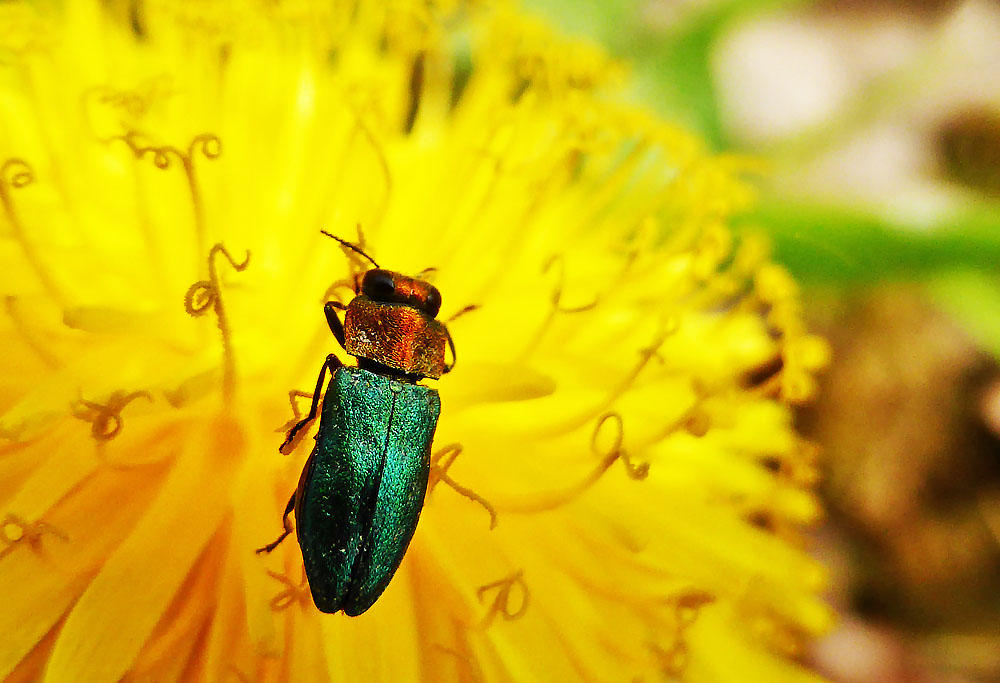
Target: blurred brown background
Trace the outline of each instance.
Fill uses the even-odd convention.
[[[718,151],[750,154],[766,161],[759,209],[739,226],[769,233],[777,256],[803,284],[810,319],[834,347],[834,364],[823,378],[822,398],[799,415],[802,431],[823,446],[827,469],[823,489],[829,520],[813,533],[814,550],[831,569],[830,600],[843,614],[837,630],[815,645],[810,662],[831,680],[843,682],[1000,682],[1000,309],[1000,2],[931,0],[532,0],[526,4],[573,32],[588,34],[634,64],[637,97],[699,132]]]

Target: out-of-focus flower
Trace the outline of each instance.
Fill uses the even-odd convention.
[[[814,452],[791,428],[789,404],[808,398],[827,347],[801,328],[796,287],[755,238],[735,244],[724,223],[750,200],[738,160],[706,156],[696,141],[621,100],[621,70],[593,47],[559,39],[509,8],[445,3],[214,2],[106,4],[80,0],[47,14],[28,2],[0,4],[0,205],[3,209],[0,428],[7,443],[0,448],[0,676],[16,680],[519,680],[812,680],[794,661],[804,639],[826,627],[829,613],[814,597],[824,574],[800,549],[795,528],[816,519]],[[321,228],[362,243],[383,265],[408,273],[434,267],[446,318],[475,305],[450,325],[460,353],[457,370],[440,382],[443,408],[428,504],[407,557],[382,600],[360,618],[321,615],[311,604],[294,541],[263,558],[252,551],[273,538],[305,455],[279,456],[280,432],[292,416],[288,392],[311,388],[320,362],[334,345],[322,319],[322,301],[341,296],[358,262],[318,232]]]

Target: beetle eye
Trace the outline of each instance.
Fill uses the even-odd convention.
[[[437,288],[430,286],[424,302],[424,310],[432,318],[436,317],[440,309],[442,302],[441,296]]]
[[[362,293],[374,301],[385,302],[390,302],[395,294],[395,284],[392,276],[388,271],[380,269],[373,269],[365,273],[362,283]]]

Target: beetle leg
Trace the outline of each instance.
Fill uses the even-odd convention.
[[[307,416],[292,427],[289,431],[284,441],[279,448],[279,452],[283,454],[288,454],[294,445],[298,433],[312,421],[316,416],[321,398],[323,393],[323,386],[326,373],[328,369],[332,374],[342,365],[340,360],[333,354],[329,354],[321,369],[313,395],[310,410]]]
[[[446,363],[442,373],[446,374],[453,370],[457,361],[456,348],[449,329],[445,327],[447,342],[451,351],[452,359],[451,363]],[[463,315],[478,309],[480,305],[474,304],[466,306],[454,314],[448,319],[448,323],[452,322]]]
[[[346,310],[342,303],[332,301],[328,301],[324,306],[324,311],[329,326],[333,334],[341,347],[346,349],[346,338],[343,324],[337,315],[336,310]]]
[[[297,491],[290,497],[283,515],[283,523],[284,531],[275,541],[255,550],[255,554],[269,553],[275,549],[287,536],[291,534],[293,530],[291,526],[290,516],[294,509],[296,501]]]
[[[298,390],[289,391],[289,402],[294,416],[284,424],[274,431],[285,433],[299,422],[302,418],[302,413],[298,406],[296,399],[301,398],[312,399],[313,395],[309,393]]]
[[[447,341],[452,357],[451,363],[446,363],[443,369],[443,373],[446,374],[452,371],[457,362],[457,355],[455,345],[449,330],[445,327]]]

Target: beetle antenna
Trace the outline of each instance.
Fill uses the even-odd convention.
[[[351,250],[360,255],[372,263],[376,268],[380,268],[377,262],[363,250],[357,246],[324,230],[320,230],[321,233],[335,240],[343,246]]]

